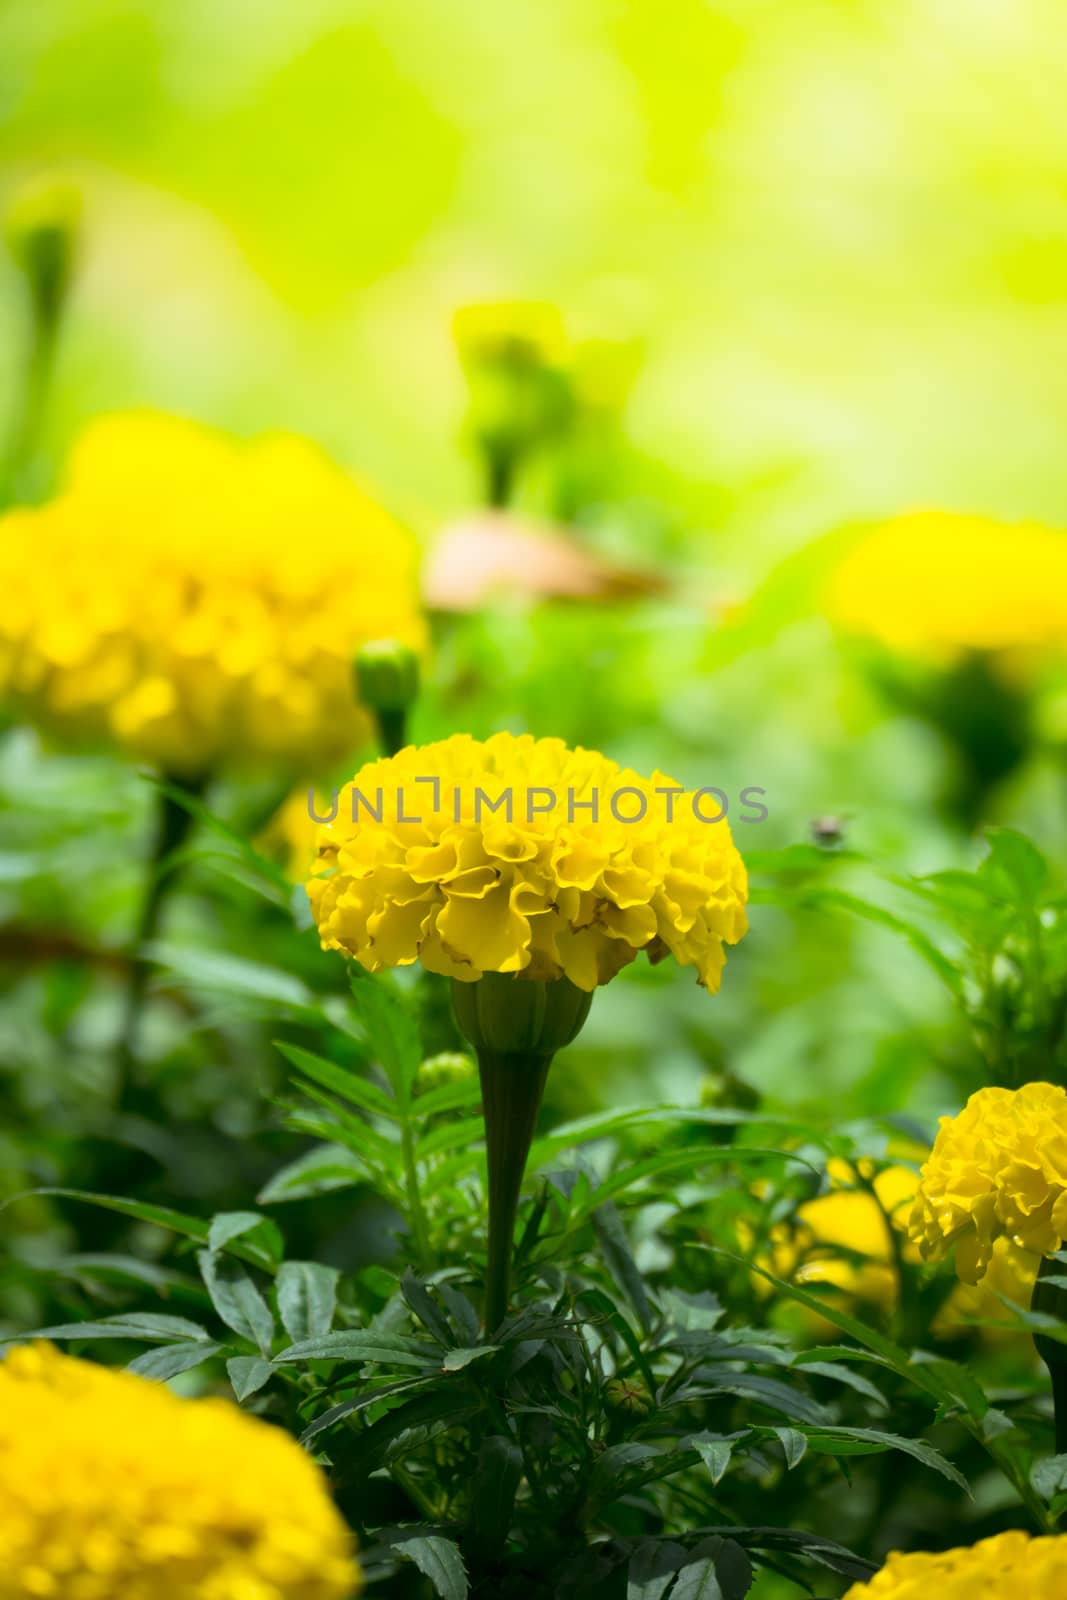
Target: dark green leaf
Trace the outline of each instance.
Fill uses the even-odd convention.
[[[626,1600],[662,1600],[676,1573],[687,1557],[686,1547],[665,1539],[650,1538],[637,1546],[630,1558],[627,1570],[627,1585]]]
[[[468,1525],[469,1535],[480,1551],[483,1561],[489,1559],[504,1546],[509,1533],[513,1508],[522,1473],[523,1464],[521,1451],[512,1440],[500,1435],[493,1435],[482,1441],[472,1483]]]
[[[428,1578],[440,1600],[467,1600],[469,1585],[461,1554],[458,1547],[453,1541],[438,1534],[403,1529],[381,1538],[400,1555],[413,1563],[424,1576]]]

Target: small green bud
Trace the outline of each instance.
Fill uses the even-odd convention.
[[[474,982],[452,981],[453,1008],[460,1031],[481,1057],[520,1056],[549,1058],[574,1040],[583,1026],[591,1006],[592,994],[579,989],[566,977],[542,981],[490,971]]]
[[[403,712],[413,704],[419,694],[420,680],[418,655],[411,647],[393,639],[383,639],[365,643],[355,655],[354,670],[357,698],[365,706],[375,712]]]
[[[53,178],[41,178],[26,184],[14,195],[5,220],[5,235],[10,251],[28,280],[36,315],[42,322],[52,324],[58,320],[73,274],[80,228],[82,204],[80,191],[70,182]]]
[[[461,1052],[443,1052],[423,1060],[418,1070],[417,1079],[417,1089],[420,1094],[443,1086],[463,1083],[474,1078],[477,1070],[475,1062],[471,1056]]]
[[[610,1408],[636,1418],[648,1417],[654,1409],[654,1399],[646,1384],[638,1378],[610,1379],[605,1388],[605,1399]]]

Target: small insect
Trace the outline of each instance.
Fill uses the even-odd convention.
[[[844,843],[847,817],[835,815],[825,815],[813,819],[810,825],[811,836],[814,843],[825,848],[832,848]]]

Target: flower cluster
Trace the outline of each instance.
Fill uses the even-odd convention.
[[[420,961],[429,970],[470,982],[492,971],[541,980],[565,976],[585,992],[607,982],[643,948],[655,960],[671,953],[681,965],[695,966],[700,983],[714,992],[720,983],[725,944],[737,942],[746,931],[746,873],[725,821],[702,821],[691,795],[659,774],[645,780],[593,751],[568,749],[560,740],[498,734],[483,743],[463,735],[366,765],[340,796],[336,819],[320,829],[316,873],[307,887],[324,947],[347,951],[371,971]]]
[[[231,762],[313,771],[355,748],[370,729],[353,700],[349,666],[359,644],[385,634],[420,648],[424,629],[416,605],[413,544],[406,533],[313,445],[283,434],[243,443],[181,419],[146,413],[107,417],[92,424],[76,448],[63,492],[45,506],[14,510],[0,521],[0,699],[61,734],[109,742],[178,776],[194,776]]]
[[[47,1344],[16,1347],[0,1364],[0,1600],[253,1600],[343,1600],[360,1586],[349,1535],[314,1464],[287,1434],[242,1413],[226,1400],[181,1400],[160,1384],[61,1355]]]
[[[828,614],[846,630],[874,638],[895,649],[927,659],[952,661],[968,651],[994,652],[1054,645],[1067,646],[1067,534],[1036,524],[1004,525],[984,518],[924,510],[879,526],[850,550],[832,579],[827,599]]]
[[[933,1149],[922,1170],[920,1184],[909,1223],[909,1233],[927,1260],[941,1259],[955,1244],[957,1272],[964,1283],[978,1283],[988,1268],[996,1239],[1006,1237],[1021,1249],[1041,1256],[1056,1251],[1067,1236],[1067,1092],[1061,1087],[1035,1081],[1015,1090],[993,1087],[978,1090],[955,1118],[943,1117]]]
[[[870,1580],[852,1585],[843,1600],[927,1600],[935,1594],[939,1600],[1003,1600],[1017,1596],[1032,1600],[1059,1600],[1067,1591],[1067,1536],[1032,1538],[1022,1531],[1007,1531],[971,1546],[937,1553],[891,1553],[882,1569]]]

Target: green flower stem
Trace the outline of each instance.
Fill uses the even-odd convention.
[[[1055,1449],[1057,1454],[1067,1453],[1067,1346],[1057,1340],[1034,1333],[1035,1347],[1049,1371],[1054,1409]],[[1032,1293],[1031,1310],[1057,1317],[1061,1322],[1067,1322],[1067,1290],[1048,1280],[1067,1276],[1067,1265],[1053,1258],[1044,1258]]]
[[[485,1327],[491,1335],[507,1314],[514,1230],[521,1187],[547,1077],[554,1056],[520,1052],[499,1054],[480,1049],[478,1056],[487,1142],[489,1221],[485,1309]]]
[[[384,755],[388,757],[394,756],[408,744],[406,727],[407,723],[406,709],[380,709],[373,712],[378,734],[378,741]]]
[[[514,1229],[522,1181],[550,1066],[557,1051],[570,1043],[580,1031],[588,1015],[593,996],[565,979],[535,980],[490,971],[474,982],[452,981],[453,1008],[458,1028],[474,1049],[479,1065],[487,1143],[489,1221],[485,1325],[491,1335],[507,1313]]]
[[[20,392],[9,438],[0,491],[0,504],[15,503],[22,497],[27,469],[33,460],[47,407],[58,340],[58,323],[41,323],[35,318],[30,350],[26,365],[25,380]]]
[[[510,448],[497,445],[485,447],[485,498],[488,506],[498,510],[507,509],[513,498],[517,464],[517,452]]]
[[[147,866],[147,874],[133,943],[118,1050],[118,1099],[120,1106],[128,1096],[151,965],[143,949],[154,937],[159,927],[166,898],[175,880],[173,857],[186,841],[195,820],[191,811],[161,787],[157,794],[155,831]],[[206,786],[207,776],[185,781],[183,786],[191,795],[199,796]]]

